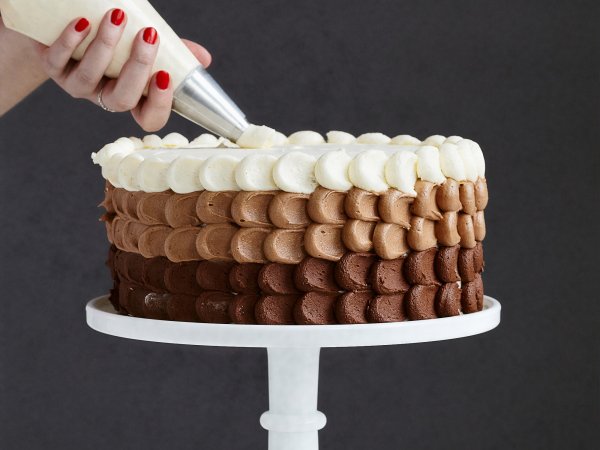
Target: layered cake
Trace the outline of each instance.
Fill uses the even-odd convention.
[[[476,312],[483,308],[483,242],[486,232],[484,212],[488,199],[483,153],[476,142],[456,136],[431,136],[422,141],[406,134],[391,138],[380,133],[368,133],[357,137],[334,130],[324,137],[313,131],[300,131],[287,137],[269,128],[251,126],[236,144],[205,134],[190,142],[180,134],[119,139],[91,155],[106,181],[103,218],[111,245],[108,262],[115,283],[109,298],[119,313],[154,319],[241,324],[357,324],[440,318]]]

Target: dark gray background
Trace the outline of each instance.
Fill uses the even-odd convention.
[[[422,138],[435,133],[469,136],[482,144],[487,160],[491,201],[487,213],[485,290],[503,303],[502,325],[490,333],[462,340],[406,346],[322,351],[319,407],[330,419],[320,436],[322,449],[536,449],[592,449],[598,442],[598,261],[591,256],[598,246],[599,102],[599,5],[597,1],[292,1],[154,0],[154,4],[181,35],[203,42],[214,54],[213,74],[255,123],[266,123],[286,133],[302,129],[413,134]],[[109,115],[90,103],[73,100],[49,83],[0,120],[1,254],[1,314],[0,447],[10,449],[266,449],[266,432],[259,428],[258,416],[267,409],[266,358],[265,350],[185,347],[129,341],[99,334],[85,327],[85,301],[108,290],[110,277],[103,264],[108,247],[96,204],[101,200],[103,180],[88,155],[117,137],[143,134],[126,114]],[[191,138],[202,131],[176,116],[163,132],[179,131]]]

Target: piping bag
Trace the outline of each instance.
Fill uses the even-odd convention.
[[[218,84],[209,74],[166,22],[147,0],[0,0],[0,10],[5,26],[46,45],[51,45],[60,35],[66,26],[77,17],[84,17],[90,21],[91,32],[75,51],[73,59],[80,60],[96,33],[101,20],[108,10],[118,7],[127,13],[127,22],[122,36],[115,50],[114,57],[105,73],[107,77],[116,78],[129,57],[131,47],[136,34],[142,29],[152,25],[157,31],[160,38],[160,45],[152,72],[164,70],[170,73],[174,88],[173,111],[214,133],[231,140],[236,141],[248,126],[245,116]]]

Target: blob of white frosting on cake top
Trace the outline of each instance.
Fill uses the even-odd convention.
[[[204,190],[215,191],[254,191],[281,190],[294,193],[311,194],[318,186],[337,191],[348,191],[354,186],[377,194],[393,188],[412,196],[416,195],[415,184],[418,179],[441,185],[448,177],[460,181],[474,181],[485,176],[485,161],[480,146],[473,141],[456,136],[433,135],[423,141],[406,134],[391,138],[381,133],[365,133],[356,138],[351,134],[341,131],[331,131],[326,134],[327,141],[317,132],[307,130],[294,133],[288,137],[268,127],[251,125],[236,143],[208,134],[202,134],[190,142],[179,133],[172,133],[162,138],[156,135],[149,135],[142,138],[120,138],[92,154],[93,162],[101,166],[103,177],[113,185],[131,191],[158,192],[169,190],[182,194]]]

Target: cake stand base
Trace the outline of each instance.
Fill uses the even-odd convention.
[[[261,426],[269,431],[269,450],[318,450],[318,431],[324,427],[326,422],[325,415],[317,410],[317,403],[320,348],[327,347],[345,347],[391,345],[447,340],[479,334],[495,328],[500,322],[500,302],[490,297],[485,297],[483,311],[475,313],[440,319],[379,324],[351,325],[318,325],[314,326],[286,325],[279,326],[263,325],[211,324],[154,320],[124,316],[115,312],[107,297],[103,296],[90,301],[86,306],[87,324],[95,330],[110,335],[138,340],[176,344],[233,347],[257,347],[268,348],[269,410],[260,417]]]

